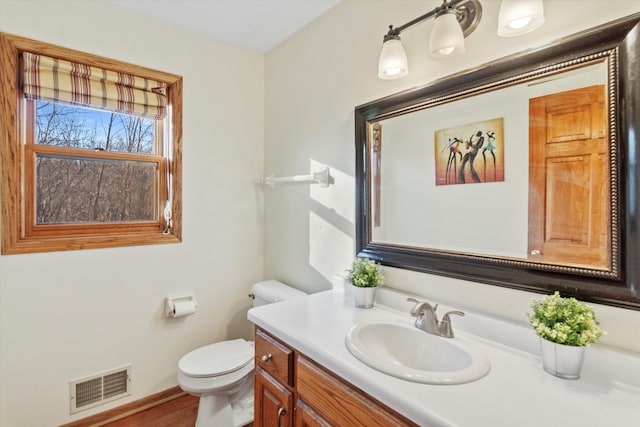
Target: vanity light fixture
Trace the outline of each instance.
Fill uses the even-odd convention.
[[[390,26],[389,33],[384,38],[382,51],[380,55],[378,69],[379,70],[378,77],[382,79],[396,79],[404,77],[408,74],[408,63],[405,51],[401,43],[399,35],[393,33],[393,26]]]
[[[479,0],[443,0],[441,5],[426,13],[398,27],[390,25],[387,33],[383,39],[383,45],[378,64],[378,77],[386,80],[404,78],[408,73],[408,60],[400,38],[400,34],[411,27],[432,17],[435,18],[429,44],[429,56],[434,59],[439,59],[455,56],[465,52],[464,38],[468,36],[475,30],[479,23],[482,15],[482,7]],[[507,37],[519,35],[536,29],[544,23],[544,18],[542,0],[502,0],[499,15],[499,23],[498,35]]]
[[[462,27],[458,21],[456,9],[448,5],[436,13],[433,27],[430,39],[429,48],[429,54],[431,58],[436,59],[459,55],[465,52],[464,36]]]

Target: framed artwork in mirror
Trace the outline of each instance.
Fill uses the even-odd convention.
[[[445,185],[504,181],[504,153],[505,145],[503,129],[503,118],[496,118],[473,123],[463,124],[446,129],[436,130],[434,138],[434,146],[436,186]]]

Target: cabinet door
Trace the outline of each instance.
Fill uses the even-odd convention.
[[[312,409],[308,406],[302,401],[300,400],[296,401],[295,415],[295,427],[331,427],[331,425]]]
[[[259,367],[257,367],[255,377],[255,402],[254,427],[293,427],[293,393],[275,380]]]

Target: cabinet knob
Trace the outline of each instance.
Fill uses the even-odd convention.
[[[286,414],[286,409],[281,407],[281,409],[280,407],[277,414],[278,418],[278,427],[282,427],[282,425],[280,421],[281,417]]]
[[[271,360],[272,360],[272,355],[270,352],[269,354],[263,355],[261,358],[262,362],[267,362]]]

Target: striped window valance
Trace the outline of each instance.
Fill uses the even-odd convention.
[[[162,82],[82,64],[23,51],[24,72],[23,77],[23,93],[27,99],[44,100],[107,110],[125,114],[137,115],[157,119],[166,117],[167,95],[167,84]]]

